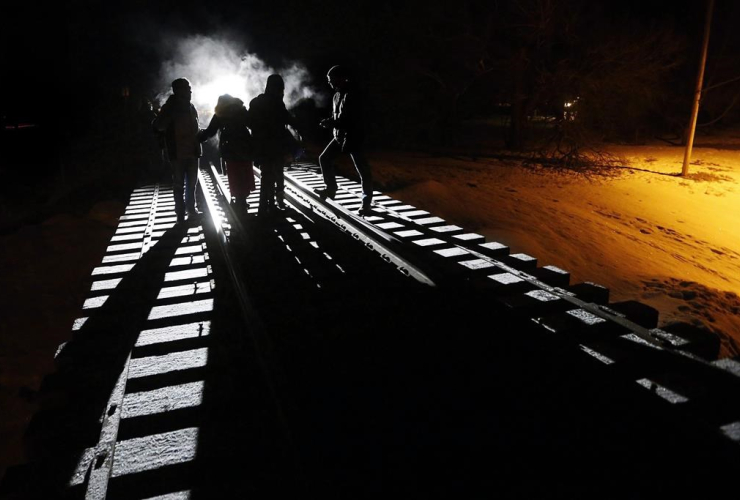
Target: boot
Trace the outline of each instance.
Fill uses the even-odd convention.
[[[278,194],[276,197],[275,208],[278,210],[283,211],[287,208],[284,201],[284,197],[282,193]]]

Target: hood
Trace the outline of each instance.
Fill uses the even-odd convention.
[[[215,115],[223,118],[227,118],[235,115],[240,109],[244,108],[244,104],[242,100],[227,94],[219,97],[218,102],[215,108]]]

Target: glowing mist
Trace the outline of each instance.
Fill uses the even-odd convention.
[[[193,92],[192,101],[201,116],[201,125],[205,126],[210,119],[219,96],[228,93],[243,100],[247,106],[250,100],[263,92],[266,81],[270,74],[279,73],[285,81],[285,102],[288,109],[302,99],[315,97],[315,91],[307,86],[308,76],[305,68],[295,63],[286,68],[275,69],[269,66],[254,54],[232,42],[205,36],[191,36],[175,42],[173,56],[163,64],[160,73],[163,91],[156,97],[161,105],[171,93],[170,83],[176,78],[185,77],[191,82]]]

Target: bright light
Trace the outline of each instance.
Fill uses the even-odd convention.
[[[263,92],[268,76],[274,73],[280,74],[285,82],[285,104],[290,109],[299,99],[314,97],[321,99],[328,98],[328,93],[315,96],[315,91],[306,85],[308,77],[307,70],[296,64],[290,64],[283,68],[274,69],[239,44],[230,41],[201,36],[187,38],[177,42],[171,58],[163,64],[161,71],[162,91],[157,98],[162,104],[171,93],[171,83],[175,78],[186,77],[191,83],[193,92],[192,101],[199,113],[202,126],[206,126],[212,116],[219,96],[227,93],[242,100],[248,106],[250,100]]]
[[[563,118],[566,120],[574,120],[576,116],[577,112],[577,108],[575,108],[579,101],[581,97],[577,97],[572,101],[565,101],[563,105],[564,107]]]
[[[225,94],[229,94],[233,96],[238,96],[243,95],[246,87],[246,81],[242,78],[233,74],[221,76],[212,81],[198,88],[193,98],[197,107],[205,107],[209,106],[213,107],[217,101],[219,96]]]

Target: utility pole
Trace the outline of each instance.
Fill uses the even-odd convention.
[[[706,63],[709,39],[714,0],[708,0],[708,4],[705,24],[703,45],[701,59],[694,96],[691,118],[689,128],[686,148],[682,170],[682,176],[687,176],[692,150],[698,116],[705,67]]]

